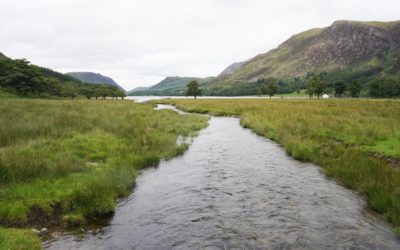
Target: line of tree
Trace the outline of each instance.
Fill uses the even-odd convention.
[[[369,91],[371,96],[373,97],[380,98],[400,98],[400,81],[392,77],[382,76],[384,77],[377,78],[371,82]]]
[[[94,98],[98,99],[99,98],[105,99],[107,97],[117,98],[121,97],[122,99],[126,96],[124,91],[118,89],[118,88],[104,84],[95,85],[82,82],[71,77],[51,70],[33,65],[25,59],[20,59],[0,58],[0,89],[16,93],[23,96],[27,96],[31,95],[43,97],[50,96],[73,98],[80,95],[87,97],[89,99]]]
[[[306,84],[307,92],[311,98],[315,95],[319,98],[321,94],[325,92],[334,94],[335,96],[340,97],[347,93],[346,95],[354,98],[359,97],[363,87],[360,81],[356,80],[353,80],[347,83],[343,80],[334,82],[333,84],[330,84],[325,77],[325,74],[321,73],[310,77]],[[378,98],[400,98],[400,79],[390,76],[383,76],[373,79],[369,85],[366,89],[367,96]],[[330,85],[331,87],[326,87]]]

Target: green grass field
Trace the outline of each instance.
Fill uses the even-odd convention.
[[[141,168],[157,164],[160,159],[170,158],[184,151],[188,145],[176,145],[178,135],[189,136],[207,125],[207,118],[199,115],[179,115],[172,111],[154,111],[151,105],[133,103],[132,101],[54,100],[0,99],[0,223],[3,227],[36,228],[50,225],[79,226],[113,211],[116,199],[127,194],[134,183],[135,178]],[[24,245],[32,243],[27,249],[35,249],[38,241],[32,240],[32,236],[22,229],[0,229],[0,249],[25,249]]]
[[[358,191],[366,196],[370,207],[383,214],[388,221],[392,222],[398,235],[400,231],[400,101],[386,100],[305,100],[232,99],[216,100],[198,99],[200,100],[156,100],[160,102],[172,104],[183,110],[190,112],[207,113],[220,116],[239,116],[241,125],[251,129],[258,134],[273,139],[282,145],[288,154],[299,160],[313,162],[322,167],[327,175],[336,179],[344,185]]]

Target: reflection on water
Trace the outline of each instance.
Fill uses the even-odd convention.
[[[87,233],[82,239],[65,233],[56,240],[45,242],[45,246],[51,249],[219,249],[244,248],[249,249],[400,249],[400,243],[393,234],[390,227],[373,213],[366,210],[364,200],[358,195],[325,178],[314,165],[299,162],[288,157],[282,148],[271,141],[240,127],[238,119],[234,118],[212,117],[209,126],[201,132],[184,155],[162,163],[156,168],[147,169],[138,177],[135,191],[117,206],[115,215],[109,225],[96,232]]]
[[[193,97],[187,96],[189,97],[181,96],[127,96],[126,99],[133,100],[137,102],[143,102],[151,100],[168,99],[193,99]],[[199,96],[198,99],[270,99],[269,97],[263,96]],[[284,98],[293,99],[304,99],[309,97],[286,97]],[[279,96],[275,96],[271,98],[274,99],[280,99],[283,97]]]

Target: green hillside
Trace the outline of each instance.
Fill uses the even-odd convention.
[[[145,90],[133,91],[129,92],[129,95],[133,96],[142,95],[155,95],[176,96],[180,96],[185,94],[186,89],[186,85],[191,81],[195,80],[199,82],[200,84],[208,82],[215,78],[212,77],[206,78],[184,77],[168,77],[154,85]]]
[[[271,77],[277,77],[280,81],[278,92],[283,93],[288,93],[304,87],[307,76],[323,72],[331,86],[334,81],[342,80],[348,82],[356,80],[361,82],[365,93],[370,82],[377,77],[386,76],[398,78],[400,74],[400,21],[388,22],[362,22],[341,20],[334,22],[330,27],[311,29],[293,36],[276,48],[266,53],[258,55],[227,75],[220,76],[203,86],[207,95],[236,95],[257,94],[259,87],[256,80]]]
[[[87,97],[89,99],[93,97],[97,98],[100,97],[105,98],[106,96],[113,97],[122,97],[126,94],[121,90],[119,90],[115,87],[102,84],[93,85],[74,78],[71,76],[54,71],[50,69],[31,64],[27,59],[12,59],[7,57],[0,53],[0,98],[5,98],[21,96],[23,97],[46,98],[56,98],[63,97],[74,98],[79,95]]]

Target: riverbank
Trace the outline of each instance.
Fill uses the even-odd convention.
[[[70,227],[83,226],[99,217],[113,212],[116,199],[128,194],[140,169],[144,167],[157,164],[162,159],[170,158],[187,150],[187,144],[177,145],[177,136],[189,136],[207,125],[207,118],[199,115],[179,115],[172,111],[154,111],[151,105],[134,103],[130,101],[106,101],[84,100],[67,101],[53,100],[1,99],[0,104],[0,169],[0,225],[4,227],[35,228],[58,226]],[[2,244],[8,248],[20,249],[27,243],[30,249],[39,248],[30,230],[20,229],[0,229],[0,239],[7,239]]]
[[[396,234],[400,235],[400,140],[400,102],[389,100],[247,100],[158,100],[153,102],[159,103],[172,104],[179,108],[188,112],[207,113],[219,116],[239,116],[241,125],[251,129],[258,134],[273,139],[282,145],[288,154],[299,160],[313,162],[322,167],[327,175],[336,179],[347,187],[354,189],[366,196],[369,206],[380,213],[396,227]]]

